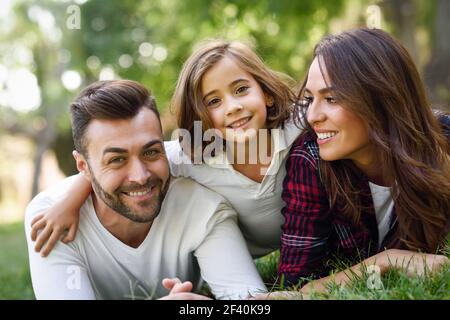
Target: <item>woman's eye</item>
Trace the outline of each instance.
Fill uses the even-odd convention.
[[[309,105],[313,102],[313,98],[308,96],[306,96],[302,98],[300,103],[302,107],[307,107],[305,108],[309,107]]]
[[[236,91],[237,94],[242,93],[248,90],[250,88],[247,86],[243,86],[239,87]]]
[[[334,104],[336,103],[336,99],[333,97],[327,97],[325,98],[328,103],[330,104]]]

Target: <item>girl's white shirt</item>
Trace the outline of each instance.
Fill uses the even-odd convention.
[[[220,153],[216,154],[215,157],[208,158],[201,164],[193,164],[189,157],[185,154],[177,140],[165,142],[165,147],[169,162],[172,175],[192,178],[203,185],[225,197],[238,213],[239,226],[242,232],[253,257],[263,256],[280,247],[281,226],[284,222],[281,210],[284,205],[281,197],[283,186],[283,181],[286,174],[285,162],[291,146],[302,130],[290,121],[285,124],[284,129],[272,129],[271,133],[273,156],[266,174],[261,183],[255,182],[234,169],[232,165],[227,161],[227,157]]]

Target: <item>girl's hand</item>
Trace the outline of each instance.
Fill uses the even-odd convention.
[[[416,275],[421,276],[427,273],[438,271],[441,267],[449,262],[449,259],[445,256],[441,255],[420,253],[407,250],[389,249],[379,254],[377,264],[379,264],[384,271],[390,268],[398,268],[403,270],[410,276]]]
[[[91,183],[85,178],[84,174],[79,174],[74,178],[74,182],[67,192],[65,196],[42,214],[36,216],[31,223],[31,240],[36,241],[35,248],[36,253],[41,251],[41,256],[46,257],[53,248],[58,240],[62,238],[63,243],[67,243],[74,240],[78,228],[80,208],[89,196],[92,190]]]
[[[63,201],[60,201],[43,213],[36,216],[31,223],[32,228],[31,231],[31,240],[36,241],[35,246],[35,251],[37,252],[41,251],[41,256],[46,257],[54,247],[57,241],[61,239],[65,243],[73,241],[77,232],[79,220],[79,213],[77,208],[76,211],[67,208]]]

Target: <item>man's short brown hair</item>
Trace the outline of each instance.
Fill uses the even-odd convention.
[[[87,157],[87,148],[88,144],[85,137],[86,129],[91,120],[100,119],[104,120],[113,119],[130,119],[137,115],[144,107],[153,111],[156,114],[161,128],[160,116],[156,106],[155,99],[147,89],[137,82],[129,80],[109,80],[107,81],[98,81],[90,85],[82,91],[71,105],[70,108],[72,124],[72,131],[75,148],[80,153]]]

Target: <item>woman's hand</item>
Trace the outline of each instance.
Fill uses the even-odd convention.
[[[380,266],[381,272],[383,272],[391,268],[397,268],[403,270],[410,276],[416,275],[421,276],[431,272],[432,273],[438,271],[441,267],[449,262],[449,259],[445,256],[441,255],[421,253],[407,250],[390,249],[379,253],[375,256],[376,260],[376,264]]]
[[[60,201],[43,213],[36,216],[31,223],[32,228],[31,231],[31,239],[36,242],[34,247],[36,252],[40,251],[42,257],[46,257],[60,239],[65,243],[73,241],[77,232],[79,220],[79,209],[72,209],[68,208],[64,201]]]

